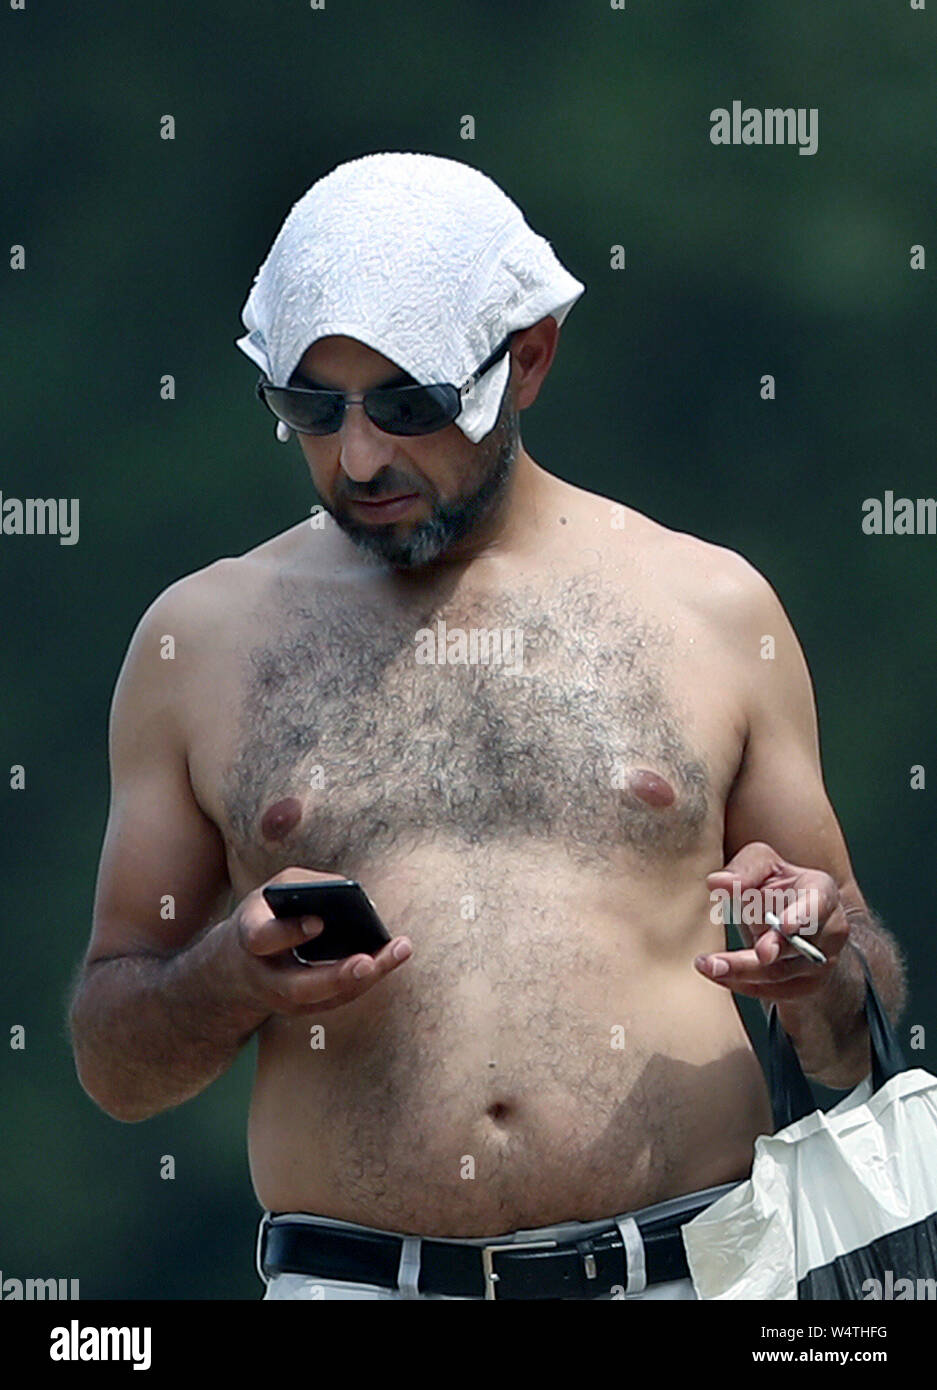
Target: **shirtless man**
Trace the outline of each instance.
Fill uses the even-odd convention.
[[[331,1219],[325,1228],[352,1240],[363,1228],[480,1246],[574,1223],[599,1223],[748,1176],[755,1138],[774,1129],[764,1078],[736,1006],[736,992],[774,1002],[808,1075],[831,1087],[850,1088],[870,1069],[861,968],[846,938],[862,947],[889,1015],[898,1015],[906,994],[901,952],[865,906],[822,780],[811,682],[796,637],[771,587],[744,559],[551,476],[522,446],[517,415],[535,402],[558,347],[558,322],[549,315],[510,338],[510,377],[494,429],[475,445],[452,423],[422,437],[387,434],[362,409],[361,394],[400,381],[400,365],[350,336],[329,334],[308,347],[290,383],[351,393],[338,430],[297,436],[328,517],[304,521],[238,558],[225,558],[169,586],[139,621],[114,694],[110,739],[112,797],[88,950],[69,1013],[80,1083],[109,1115],[138,1122],[199,1094],[258,1037],[248,1148],[256,1195],[267,1212]],[[259,891],[265,883],[338,876],[360,880],[395,939],[378,954],[309,969],[290,954],[321,922],[273,919]],[[750,928],[750,948],[729,952],[711,893],[736,881],[745,890],[779,884],[815,890],[823,967],[806,960],[768,928]],[[442,619],[453,630],[521,631],[522,663],[418,663],[417,640]],[[348,1244],[357,1287],[399,1296]],[[493,1293],[479,1266],[461,1297]],[[694,1296],[672,1269],[668,1297]],[[764,635],[775,638],[774,660],[762,659]]]

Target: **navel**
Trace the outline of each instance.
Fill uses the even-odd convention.
[[[656,808],[663,808],[672,805],[676,797],[673,788],[663,777],[648,769],[637,769],[629,778],[628,786],[632,794],[649,806]]]
[[[290,797],[278,801],[270,805],[262,817],[261,832],[265,839],[275,840],[284,838],[298,823],[302,816],[303,806],[297,797]]]

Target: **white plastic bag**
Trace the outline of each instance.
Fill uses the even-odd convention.
[[[770,1077],[777,1133],[756,1139],[752,1176],[681,1229],[692,1281],[700,1299],[830,1300],[937,1298],[937,1077],[919,1068],[907,1068],[864,961],[867,985],[866,1013],[871,1037],[872,1073],[827,1113],[817,1110],[790,1040],[777,1025],[774,1008],[770,1018]]]

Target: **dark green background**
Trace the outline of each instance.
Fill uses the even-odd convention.
[[[3,244],[25,243],[28,270],[3,277],[3,493],[80,498],[80,544],[2,535],[2,765],[26,764],[27,791],[4,794],[2,1028],[26,1024],[27,1051],[2,1049],[2,1277],[80,1277],[82,1297],[259,1297],[251,1260],[257,1208],[247,1170],[244,1128],[253,1062],[248,1054],[196,1101],[136,1127],[105,1117],[77,1085],[64,1026],[64,990],[86,943],[107,800],[106,725],[112,686],[137,618],[170,581],[295,524],[314,499],[297,444],[281,447],[252,391],[257,371],[232,345],[252,279],[289,207],[336,162],[381,149],[421,150],[463,159],[496,178],[588,290],[568,319],[548,385],[523,423],[525,446],[550,471],[745,554],[775,585],[803,642],[817,688],[826,777],[865,895],[907,948],[913,992],[904,1023],[928,1028],[916,1065],[937,1066],[932,790],[909,790],[912,763],[934,778],[936,537],[864,537],[859,504],[870,495],[934,495],[935,271],[911,272],[908,247],[935,240],[935,6],[915,13],[904,0],[795,0],[791,3],[607,3],[329,0],[323,12],[296,1],[51,5],[29,0],[25,13],[1,12]],[[819,107],[820,151],[710,145],[709,111],[738,99],[750,106]],[[761,373],[777,375],[777,401],[759,400]],[[177,400],[159,400],[161,374],[176,376]],[[159,1180],[159,1157],[175,1155],[177,1180]],[[614,243],[627,247],[627,271],[608,268]],[[476,116],[476,140],[458,138],[463,114]],[[158,138],[163,114],[176,117],[175,141]]]

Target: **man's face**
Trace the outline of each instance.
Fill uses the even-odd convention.
[[[509,381],[495,426],[476,446],[453,423],[430,435],[407,437],[390,435],[376,428],[359,404],[347,405],[340,431],[329,436],[298,435],[316,490],[335,521],[367,557],[409,570],[432,562],[478,531],[496,512],[506,493],[519,443],[516,413]],[[290,380],[290,385],[340,390],[357,395],[378,387],[415,383],[390,360],[353,338],[332,336],[319,340],[307,350]],[[381,499],[400,498],[391,505]]]

